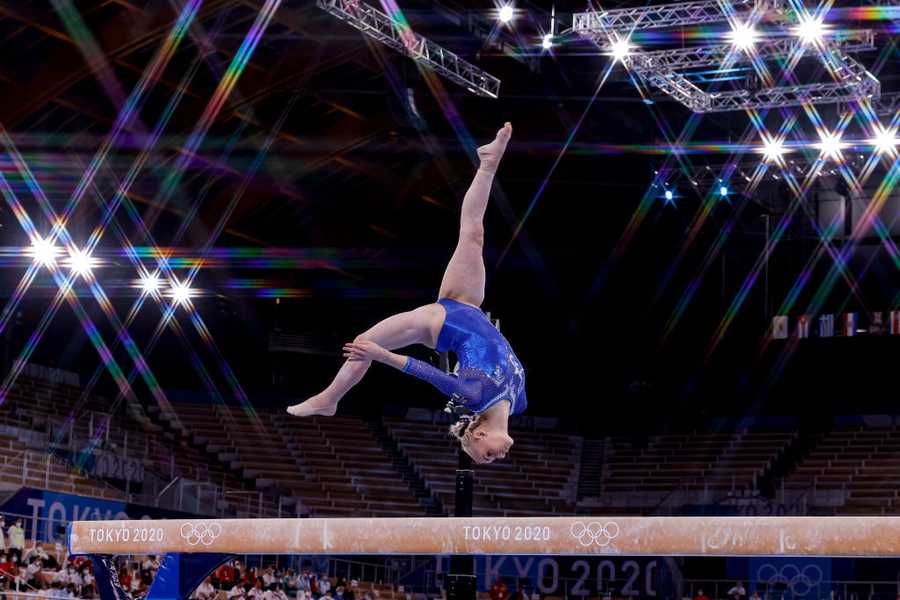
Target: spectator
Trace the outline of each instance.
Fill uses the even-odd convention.
[[[235,584],[235,569],[230,562],[226,562],[215,571],[214,582],[218,589],[227,591],[232,589]]]
[[[344,594],[345,588],[343,585],[339,585],[335,588],[334,599],[337,600],[344,600]]]
[[[37,588],[39,588],[41,583],[44,583],[38,578],[42,570],[42,565],[40,557],[33,557],[26,567],[24,580],[27,585]]]
[[[5,517],[2,515],[0,515],[0,554],[6,554],[6,550],[5,531],[6,527],[5,526]]]
[[[197,600],[213,600],[215,597],[217,592],[215,588],[212,584],[211,577],[206,577],[202,583],[196,589],[191,597]]]
[[[83,564],[80,569],[80,573],[82,581],[82,596],[93,598],[96,592],[95,583],[95,579],[88,565],[87,564]]]
[[[264,586],[264,582],[262,577],[258,577],[255,582],[253,588],[247,593],[248,600],[263,600],[265,592]]]
[[[489,590],[489,595],[491,600],[507,600],[509,596],[509,592],[508,588],[501,578],[497,578],[496,580]]]
[[[246,600],[246,584],[239,581],[234,584],[234,585],[227,593],[228,600]]]
[[[15,577],[16,572],[15,565],[6,553],[2,553],[0,556],[0,589],[3,589],[3,581],[4,579],[8,585]]]
[[[746,590],[740,581],[739,581],[727,592],[727,596],[732,600],[744,600],[746,597]]]
[[[761,600],[759,593],[756,591],[754,591],[751,596],[751,600]]]
[[[318,578],[319,588],[319,593],[324,596],[324,595],[328,594],[330,599],[333,596],[328,593],[330,593],[331,589],[331,583],[330,579],[326,573],[322,573]]]
[[[16,556],[17,562],[21,563],[25,562],[22,559],[25,543],[25,531],[23,527],[23,523],[21,518],[18,518],[13,525],[9,527],[8,531],[9,541],[9,545],[12,555]]]
[[[270,566],[265,569],[265,570],[262,576],[264,586],[267,590],[274,582],[275,584],[276,578],[274,572],[274,567]]]
[[[356,594],[358,587],[358,581],[352,578],[348,586],[345,590],[344,595],[344,600],[356,600]]]
[[[699,588],[697,594],[694,599],[695,600],[710,600],[708,596],[705,595],[704,591],[701,587],[700,590]]]

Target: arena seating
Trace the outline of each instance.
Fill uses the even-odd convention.
[[[571,514],[574,510],[575,491],[580,440],[568,435],[524,430],[511,432],[515,442],[507,460],[483,466],[476,466],[474,511],[478,514],[508,516],[543,514]],[[446,425],[406,421],[402,419],[385,417],[384,422],[401,449],[417,469],[428,486],[445,507],[452,506],[458,445],[448,433]]]
[[[816,493],[823,495],[829,491],[839,491],[845,496],[845,502],[832,510],[837,514],[893,514],[900,505],[898,494],[900,487],[900,432],[896,427],[884,428],[868,428],[855,427],[837,429],[820,435],[810,453],[787,478],[785,484],[788,489],[799,492],[815,487]]]
[[[124,499],[124,493],[112,487],[73,472],[70,466],[49,454],[30,450],[12,436],[0,435],[0,483],[16,486],[24,486],[99,498],[112,499]]]
[[[751,430],[723,433],[670,434],[650,437],[645,444],[635,444],[633,438],[613,436],[603,449],[604,467],[599,471],[600,482],[591,486],[581,486],[600,496],[626,497],[630,500],[613,506],[606,505],[610,511],[619,514],[639,514],[655,507],[679,490],[710,503],[730,493],[744,492],[755,487],[756,480],[787,445],[794,434],[787,432],[765,432]],[[595,469],[590,475],[598,476]]]

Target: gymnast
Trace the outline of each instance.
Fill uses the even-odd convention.
[[[449,397],[448,410],[459,417],[450,430],[460,441],[462,448],[478,463],[489,463],[506,456],[513,442],[508,433],[508,417],[526,410],[527,403],[524,386],[524,371],[508,342],[480,309],[485,293],[485,268],[483,260],[484,230],[483,221],[494,176],[512,133],[511,123],[505,123],[492,142],[477,149],[480,165],[463,200],[458,243],[443,276],[437,302],[389,317],[358,336],[343,348],[346,360],[330,385],[320,393],[286,410],[293,416],[333,415],[341,398],[362,379],[372,362],[381,362],[432,384]],[[458,374],[451,375],[415,358],[397,354],[391,350],[420,343],[439,352],[452,351],[458,359]]]

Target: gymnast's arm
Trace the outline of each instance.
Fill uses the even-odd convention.
[[[344,348],[345,356],[350,360],[372,360],[386,364],[433,385],[446,395],[450,396],[457,391],[458,381],[456,377],[448,374],[420,360],[389,351],[371,341],[360,341],[346,344]]]

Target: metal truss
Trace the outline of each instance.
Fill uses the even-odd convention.
[[[608,35],[613,32],[628,33],[639,30],[671,28],[727,21],[728,17],[722,9],[722,3],[727,2],[731,4],[735,14],[739,16],[748,14],[754,9],[762,11],[773,10],[779,6],[779,0],[701,0],[695,1],[652,6],[574,13],[573,18],[573,32],[585,35]]]
[[[702,46],[646,52],[642,52],[642,64],[649,68],[678,70],[721,66],[727,57],[735,64],[749,63],[752,57],[744,52],[734,53],[732,44],[719,44],[721,45]],[[754,45],[754,53],[765,61],[788,57],[796,50],[798,41],[786,37],[763,40]],[[859,30],[851,33],[832,43],[844,53],[874,50],[876,48],[874,34],[871,30]]]
[[[430,69],[465,88],[476,95],[493,98],[497,98],[499,94],[500,80],[466,61],[454,53],[409,30],[404,31],[386,14],[358,0],[317,0],[318,7],[346,22],[370,37],[410,57]]]

